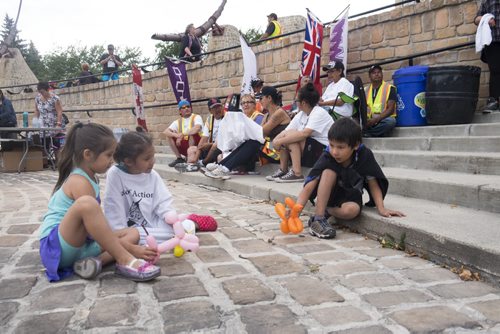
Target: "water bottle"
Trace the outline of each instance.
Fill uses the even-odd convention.
[[[28,112],[24,111],[26,112],[23,112],[23,127],[28,127]]]
[[[39,118],[35,117],[33,117],[32,122],[32,127],[37,128],[41,127],[40,126],[40,122]]]

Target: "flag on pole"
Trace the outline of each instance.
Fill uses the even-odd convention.
[[[257,78],[257,66],[256,57],[254,53],[244,38],[240,34],[240,43],[242,52],[244,68],[244,74],[242,79],[241,90],[240,89],[241,95],[246,94],[251,94],[253,93],[251,85],[251,81]]]
[[[175,63],[166,57],[166,66],[172,87],[174,94],[176,98],[177,102],[184,100],[191,102],[190,95],[188,80],[184,61],[182,62]]]
[[[307,17],[305,35],[303,52],[302,53],[302,61],[300,67],[300,74],[298,82],[297,89],[300,88],[300,79],[305,76],[311,77],[313,84],[320,93],[322,89],[320,82],[321,56],[321,52],[323,36],[323,25],[315,15],[308,10]]]
[[[348,8],[341,19],[331,26],[330,39],[330,61],[339,60],[344,64],[345,69],[347,69],[348,36],[347,38],[348,30]]]
[[[137,124],[142,127],[146,131],[148,131],[146,124],[145,114],[144,109],[144,99],[142,85],[142,75],[141,70],[136,66],[138,65],[132,64],[133,87],[133,91],[135,103],[134,104],[135,115],[137,120]]]

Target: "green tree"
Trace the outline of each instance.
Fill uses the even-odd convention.
[[[263,33],[261,29],[259,28],[251,28],[246,31],[247,32],[242,32],[240,31],[248,43],[250,43],[258,40]]]
[[[14,19],[10,17],[6,13],[2,27],[2,30],[0,34],[2,41],[5,41],[7,37],[13,29],[15,29],[14,25],[15,23]],[[12,48],[18,48],[23,56],[25,56],[28,47],[26,41],[20,38],[19,34],[21,30],[17,30],[16,35],[16,36],[12,45],[9,46]]]
[[[170,42],[161,42],[156,44],[155,47],[156,58],[155,58],[154,62],[163,62],[166,56],[167,57],[173,57],[177,58],[179,56],[181,44],[177,42],[173,42],[169,41]]]
[[[43,81],[47,80],[47,70],[42,60],[42,58],[32,41],[31,40],[28,47],[24,57],[27,64],[32,71],[39,80]]]

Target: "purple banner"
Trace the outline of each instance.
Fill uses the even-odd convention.
[[[347,37],[348,31],[348,11],[346,11],[342,18],[337,22],[331,26],[330,39],[330,53],[329,55],[330,61],[339,60],[343,62],[345,68],[347,69],[347,61],[348,41]]]
[[[184,100],[191,102],[190,95],[188,80],[185,66],[185,62],[175,63],[167,58],[166,61],[166,66],[172,87],[175,96],[177,101]]]

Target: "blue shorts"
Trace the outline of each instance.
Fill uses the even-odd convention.
[[[67,277],[71,276],[73,273],[72,267],[74,262],[80,259],[88,257],[95,257],[102,253],[102,249],[97,242],[89,238],[82,247],[74,247],[68,244],[61,236],[57,225],[52,229],[48,235],[40,240],[40,252],[41,260],[46,270],[46,275],[51,282],[60,280]]]
[[[110,73],[106,74],[103,74],[102,77],[102,81],[117,80],[118,80],[119,76],[118,73],[113,73],[109,74]]]

